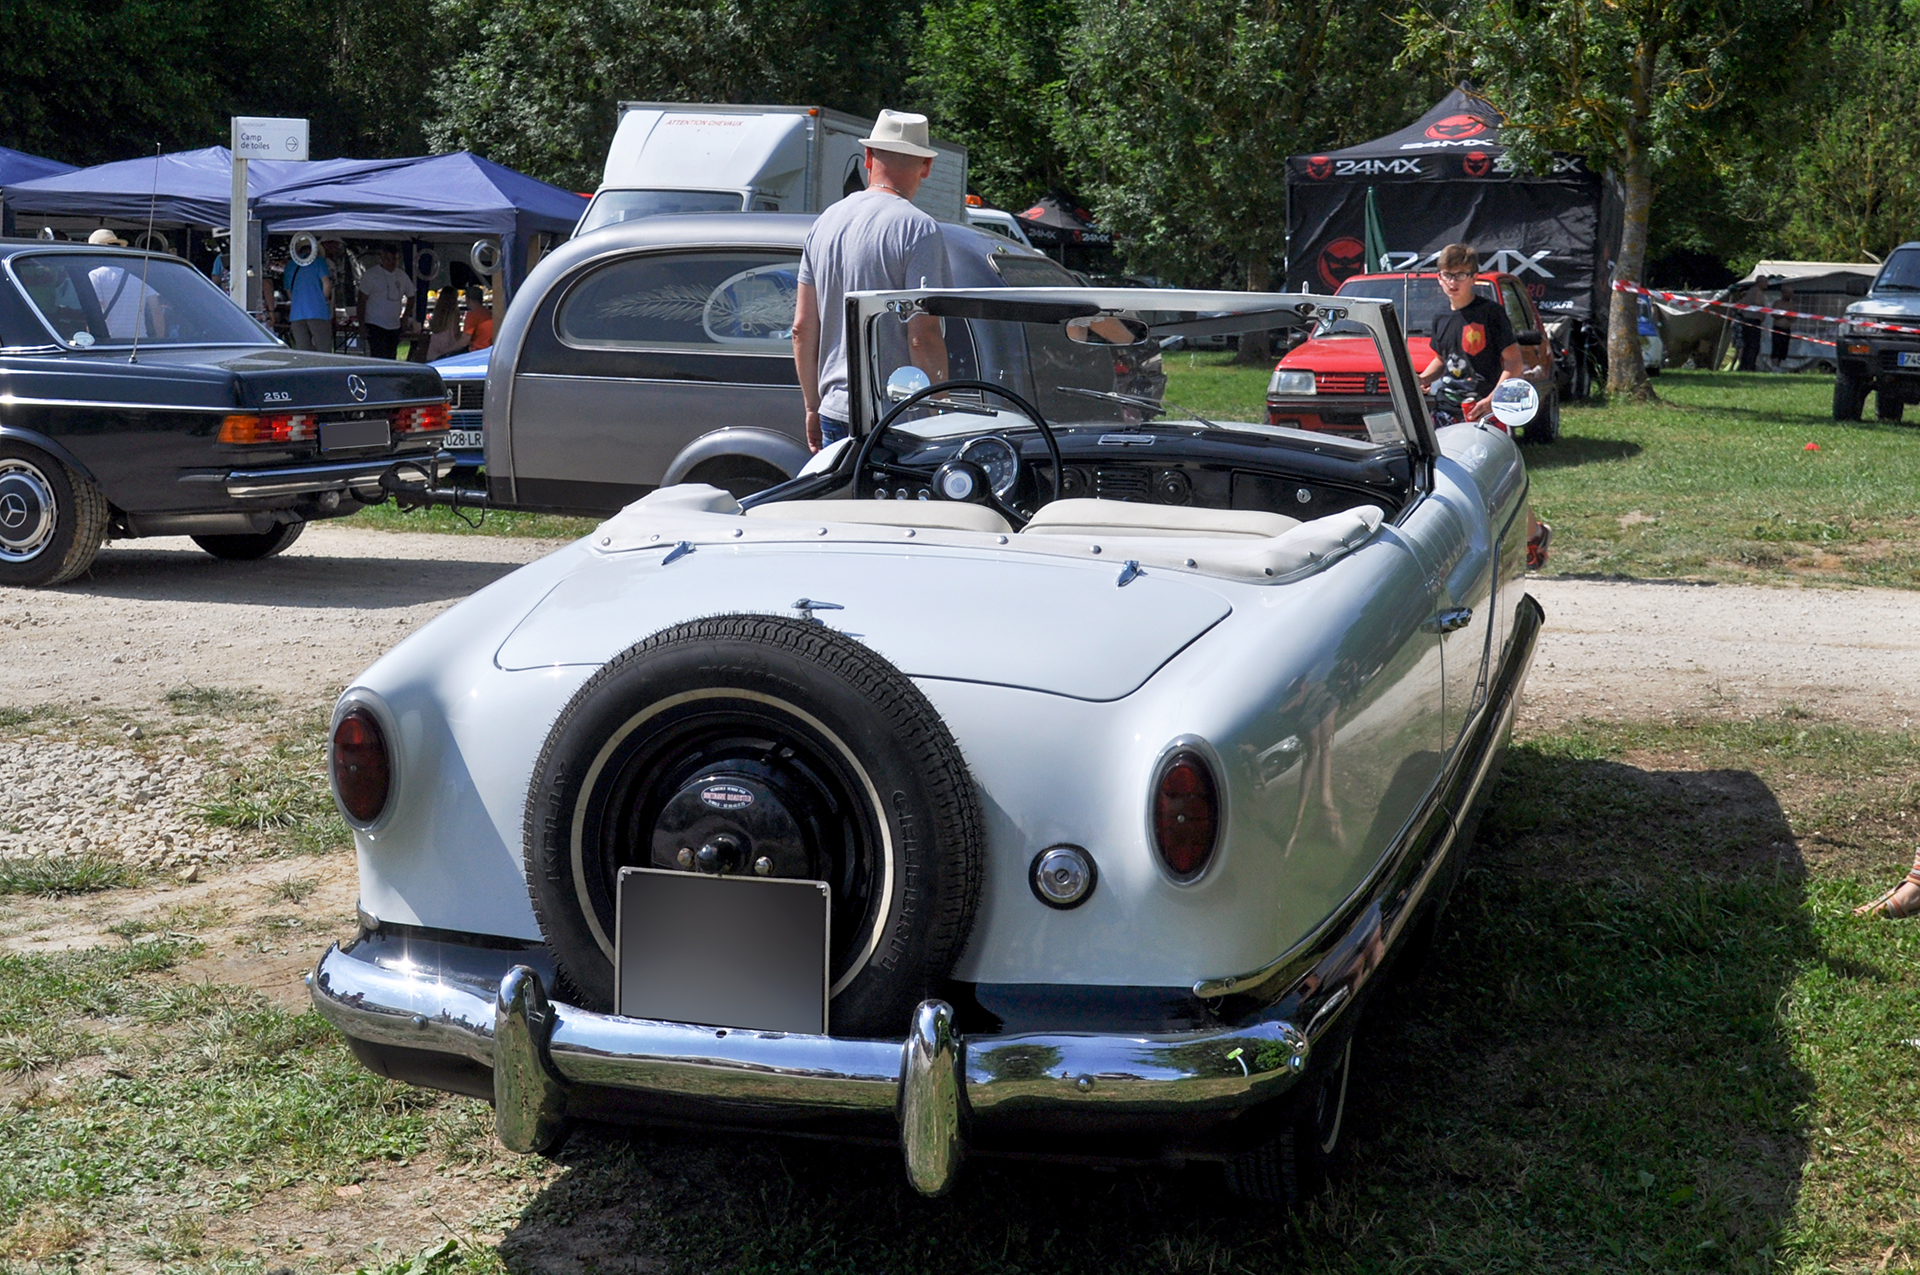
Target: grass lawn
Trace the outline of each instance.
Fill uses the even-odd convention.
[[[367,1075],[319,1019],[174,972],[197,951],[192,933],[135,934],[117,949],[0,958],[0,1272],[79,1269],[249,1272],[326,1270],[286,1243],[262,1250],[250,1235],[341,1226],[403,1186],[435,1201],[429,1231],[395,1235],[372,1271],[458,1272],[624,1269],[849,1275],[885,1272],[1478,1272],[1912,1270],[1920,1260],[1920,1143],[1908,1123],[1920,1093],[1920,926],[1854,920],[1846,910],[1898,875],[1913,839],[1920,736],[1845,728],[1790,715],[1754,721],[1579,726],[1516,745],[1431,960],[1399,976],[1364,1025],[1348,1115],[1352,1151],[1334,1191],[1293,1218],[1231,1204],[1205,1169],[1112,1172],[976,1160],[948,1199],[924,1202],[905,1185],[896,1152],[737,1135],[582,1129],[553,1161],[507,1155],[493,1143],[486,1104],[408,1089]]]
[[[1526,448],[1536,513],[1556,528],[1549,574],[1638,578],[1684,578],[1761,583],[1814,582],[1920,588],[1920,430],[1875,422],[1839,424],[1831,420],[1831,377],[1670,371],[1654,382],[1662,402],[1645,406],[1569,405],[1563,411],[1563,438],[1553,445]],[[1267,368],[1232,366],[1228,356],[1188,354],[1169,357],[1167,399],[1208,416],[1262,420]]]

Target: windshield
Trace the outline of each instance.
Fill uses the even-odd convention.
[[[1126,320],[1152,322],[1153,332],[1136,344],[1086,344],[1069,339],[1063,323],[949,317],[939,320],[947,381],[982,381],[1002,386],[1032,403],[1052,427],[1130,430],[1153,424],[1296,436],[1299,431],[1269,422],[1263,382],[1247,378],[1248,393],[1240,393],[1240,380],[1227,373],[1226,355],[1198,356],[1179,343],[1172,345],[1182,378],[1180,391],[1171,395],[1163,345],[1181,334],[1167,329],[1204,322],[1221,311],[1121,311]],[[1031,423],[1015,403],[995,393],[959,388],[908,411],[893,427],[927,439],[1027,429]],[[866,420],[873,421],[894,407],[885,387],[916,358],[908,343],[906,322],[893,313],[870,318],[864,342],[869,392]],[[1111,333],[1124,342],[1132,335],[1115,320],[1098,320],[1112,325]],[[930,363],[923,349],[917,361]]]
[[[744,197],[737,191],[645,190],[608,190],[596,196],[577,229],[579,235],[610,225],[659,215],[742,211]]]
[[[1920,248],[1901,248],[1890,254],[1873,286],[1873,290],[1920,291]]]
[[[134,340],[162,344],[272,345],[277,343],[207,279],[183,261],[163,256],[145,258],[110,254],[48,253],[13,257],[9,267],[29,300],[60,340],[75,348],[130,345]]]
[[[1435,275],[1397,278],[1353,279],[1341,285],[1338,296],[1390,301],[1395,305],[1405,331],[1408,336],[1430,336],[1437,318],[1451,307]],[[1341,321],[1323,326],[1315,332],[1315,336],[1370,336],[1368,330],[1362,325],[1348,321]],[[1476,283],[1475,293],[1486,299],[1493,299],[1491,285],[1482,281]]]

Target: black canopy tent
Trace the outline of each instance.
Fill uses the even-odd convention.
[[[1347,277],[1380,265],[1366,261],[1365,216],[1367,189],[1376,188],[1387,270],[1432,269],[1437,251],[1450,242],[1466,242],[1479,249],[1483,269],[1507,271],[1523,281],[1544,317],[1570,319],[1599,328],[1605,327],[1612,266],[1618,255],[1623,203],[1617,181],[1592,171],[1580,156],[1556,155],[1542,174],[1518,171],[1500,141],[1502,115],[1463,84],[1408,127],[1358,146],[1288,159],[1288,287],[1330,293]]]

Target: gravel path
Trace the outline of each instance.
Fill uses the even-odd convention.
[[[0,706],[67,705],[96,700],[106,707],[145,708],[158,704],[167,690],[182,686],[261,689],[290,703],[324,702],[395,642],[460,599],[564,542],[499,537],[385,532],[322,524],[311,527],[289,552],[259,563],[216,560],[183,538],[117,542],[101,553],[89,576],[57,590],[0,590]]]

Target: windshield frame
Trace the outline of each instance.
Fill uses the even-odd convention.
[[[110,249],[104,247],[51,245],[43,249],[35,249],[9,254],[4,263],[7,278],[30,313],[48,335],[52,345],[67,354],[123,354],[137,347],[175,349],[287,348],[285,342],[246,311],[235,308],[235,313],[258,334],[258,340],[172,341],[157,337],[107,341],[98,339],[91,345],[81,345],[61,336],[17,271],[18,263],[39,257],[94,257],[125,260],[131,263],[161,261],[170,269],[180,268],[230,306],[231,298],[197,270],[190,262],[168,253]],[[142,282],[151,289],[150,276]]]
[[[574,235],[589,234],[633,221],[640,221],[662,216],[705,215],[728,214],[747,210],[750,193],[738,188],[691,188],[618,186],[597,191],[575,227]],[[588,225],[588,219],[594,216],[604,203],[611,205],[621,195],[677,196],[690,197],[703,196],[726,197],[733,201],[734,206],[649,212],[642,216],[624,216]]]
[[[934,307],[947,312],[969,311],[989,319],[998,305],[1016,311],[1005,318],[1016,319],[1019,306],[1089,304],[1106,313],[1135,314],[1149,310],[1193,313],[1197,319],[1162,327],[1200,326],[1213,330],[1259,331],[1285,326],[1274,321],[1282,313],[1298,314],[1308,323],[1319,310],[1339,309],[1368,330],[1379,353],[1402,437],[1415,454],[1430,457],[1438,453],[1437,440],[1416,383],[1396,310],[1390,302],[1303,293],[1259,293],[1163,289],[1064,288],[926,289],[848,294],[858,322],[849,325],[848,366],[861,371],[849,377],[853,437],[862,437],[886,410],[884,386],[874,380],[868,334],[874,320],[922,312],[922,302],[946,297]],[[1232,430],[1232,422],[1217,422],[1214,428]]]

